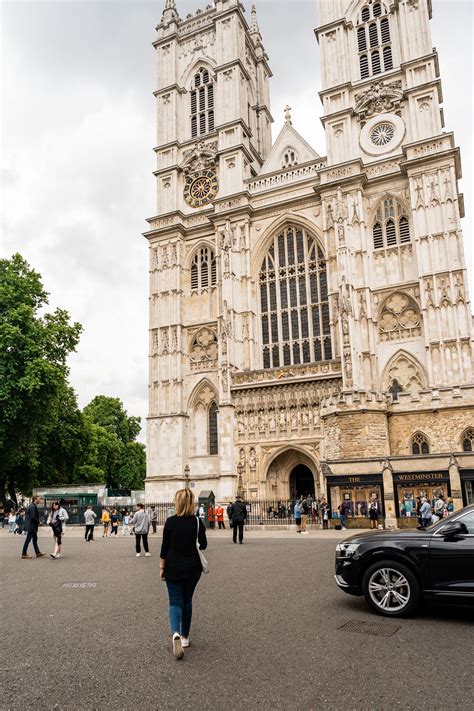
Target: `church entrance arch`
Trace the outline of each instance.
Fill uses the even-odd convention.
[[[292,499],[296,498],[302,495],[305,496],[311,495],[315,499],[315,485],[313,473],[309,467],[304,464],[299,464],[290,472],[289,483],[289,494]]]
[[[290,448],[280,453],[270,462],[267,472],[267,498],[274,500],[284,500],[293,499],[297,496],[304,495],[310,495],[314,498],[317,494],[318,468],[312,457],[302,450]]]

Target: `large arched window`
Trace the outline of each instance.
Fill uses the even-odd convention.
[[[301,227],[289,226],[274,238],[261,266],[259,278],[262,324],[263,368],[268,368],[327,360],[332,358],[326,263],[324,256],[315,239]]]
[[[416,432],[411,439],[411,451],[413,455],[429,454],[430,450],[428,439],[422,432]]]
[[[210,455],[218,455],[218,406],[214,400],[209,407],[208,416],[208,431],[209,443],[208,443]]]
[[[410,241],[410,227],[407,212],[401,203],[390,196],[380,202],[375,215],[373,227],[373,237],[374,249],[378,249],[396,246]]]
[[[217,280],[217,272],[215,256],[213,250],[207,247],[202,247],[195,254],[191,267],[191,291],[199,292],[210,287],[215,287]]]
[[[362,79],[393,69],[393,63],[389,19],[384,4],[375,0],[368,0],[367,4],[363,7],[359,15],[357,26],[357,45],[359,56],[360,75]]]
[[[474,428],[468,428],[463,434],[461,439],[462,441],[462,450],[465,452],[470,452],[474,451]]]
[[[201,68],[193,78],[191,93],[191,135],[193,138],[204,135],[210,132],[214,131],[214,87],[211,75],[207,69]]]

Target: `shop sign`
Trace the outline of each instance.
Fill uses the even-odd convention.
[[[447,472],[436,472],[438,473],[402,474],[394,474],[393,477],[394,482],[398,483],[419,482],[428,483],[435,481],[448,481],[449,477]]]
[[[326,481],[329,486],[342,486],[350,488],[351,485],[359,485],[370,486],[374,484],[378,485],[382,483],[382,475],[373,474],[369,475],[354,475],[337,477],[339,476],[327,476]]]

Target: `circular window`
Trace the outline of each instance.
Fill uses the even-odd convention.
[[[398,148],[402,142],[405,136],[405,123],[401,117],[392,113],[383,113],[369,119],[362,128],[359,139],[361,147],[366,154],[373,156],[377,156],[392,152]]]
[[[389,144],[393,139],[395,134],[395,130],[394,126],[390,123],[385,122],[379,124],[374,127],[370,133],[370,139],[372,143],[376,146],[385,146]]]

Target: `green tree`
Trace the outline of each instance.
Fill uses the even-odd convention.
[[[109,488],[124,488],[139,489],[143,488],[146,470],[145,451],[144,445],[136,441],[141,429],[139,417],[129,416],[120,399],[104,396],[96,396],[83,410],[84,416],[89,422],[92,433],[89,464],[103,471],[105,480]]]
[[[66,391],[68,371],[67,356],[76,349],[82,329],[79,323],[70,324],[68,312],[58,308],[52,313],[43,313],[49,299],[40,277],[20,255],[16,254],[10,259],[0,259],[0,487],[0,498],[4,498],[6,490],[13,499],[18,489],[27,495],[33,486],[40,467],[41,455],[52,433],[58,425]]]

